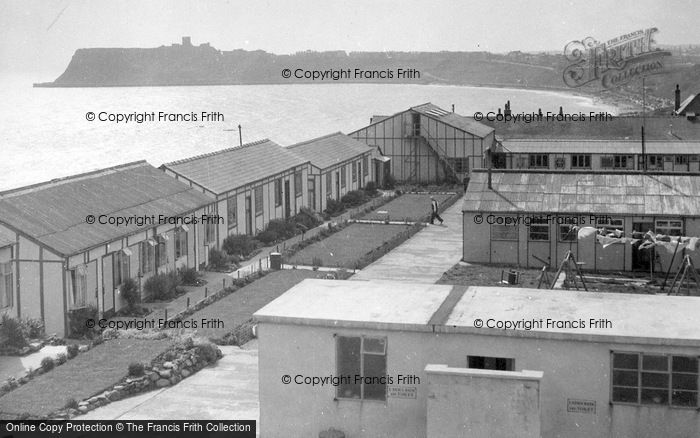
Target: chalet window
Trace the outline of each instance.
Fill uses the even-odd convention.
[[[596,218],[596,228],[604,228],[608,230],[624,230],[624,220],[621,218],[614,218],[607,216],[601,216]]]
[[[113,265],[113,285],[116,287],[120,285],[130,278],[130,256],[123,251],[119,251],[114,254],[112,259]]]
[[[368,176],[369,172],[368,167],[369,166],[368,161],[368,156],[364,156],[362,162],[362,169],[363,175],[364,177]]]
[[[337,388],[337,398],[372,400],[386,400],[386,338],[356,337],[346,337],[340,336],[336,338],[337,358],[337,376],[350,376],[347,382],[342,382]]]
[[[70,271],[71,282],[72,286],[71,291],[71,304],[72,308],[79,308],[87,306],[87,265],[81,265]]]
[[[263,188],[264,187],[260,186],[254,189],[255,207],[255,212],[256,216],[259,215],[263,214]]]
[[[648,405],[660,405],[676,407],[698,407],[698,357],[690,356],[618,352],[612,352],[612,402]]]
[[[154,271],[155,263],[155,250],[154,246],[156,242],[151,239],[147,239],[149,240],[141,242],[140,247],[140,269],[142,274],[146,274]]]
[[[182,257],[187,256],[188,252],[188,234],[185,230],[179,227],[175,231],[175,235],[174,239],[175,243],[175,258],[178,259]]]
[[[518,156],[516,162],[516,168],[526,168],[527,166],[527,160],[525,156]]]
[[[689,161],[689,156],[687,155],[675,155],[675,164],[678,165],[688,165]]]
[[[347,166],[343,165],[340,170],[341,178],[341,188],[345,188],[346,187],[347,171],[346,167]]]
[[[549,168],[548,158],[548,154],[530,154],[529,157],[529,168]]]
[[[11,261],[6,263],[0,263],[0,308],[12,307],[13,303],[13,278],[12,265]]]
[[[546,217],[541,218],[533,217],[531,220],[529,228],[529,241],[549,241],[550,227],[549,222]]]
[[[664,161],[662,155],[649,155],[651,156],[647,156],[647,168],[650,169],[663,169],[663,165]]]
[[[205,225],[204,229],[205,233],[205,244],[211,244],[215,242],[216,242],[216,234],[217,225],[215,221],[208,221],[208,222],[203,225]]]
[[[571,155],[571,168],[584,168],[588,169],[591,168],[591,154],[579,154],[577,155]]]
[[[357,182],[357,162],[353,162],[352,165],[352,181],[353,183]]]
[[[163,236],[159,236],[156,238],[157,244],[155,247],[155,256],[157,267],[161,267],[167,264],[167,242]]]
[[[491,240],[516,241],[518,240],[518,227],[510,225],[491,224]]]
[[[564,169],[565,167],[565,161],[566,161],[564,157],[556,157],[555,160],[555,168],[558,169]]]
[[[302,196],[303,191],[302,182],[302,172],[295,172],[294,176],[295,196],[296,197]]]
[[[613,156],[602,156],[601,159],[601,168],[613,168],[614,162]]]
[[[237,202],[236,195],[232,195],[231,197],[227,198],[227,220],[228,224],[227,225],[229,230],[237,226]]]
[[[467,368],[483,369],[505,371],[514,371],[514,359],[512,358],[491,357],[481,356],[467,356]]]
[[[274,181],[274,202],[275,206],[280,206],[282,203],[283,194],[282,183],[282,179],[278,179]]]
[[[683,222],[680,220],[656,220],[655,227],[656,233],[658,234],[674,236],[682,236]]]
[[[559,227],[559,242],[577,242],[578,234],[573,225],[567,224],[560,224]]]
[[[326,196],[328,199],[332,198],[332,174],[333,173],[329,172],[326,175]]]

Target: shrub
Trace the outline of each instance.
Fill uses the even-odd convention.
[[[141,297],[137,282],[133,279],[129,278],[124,281],[120,288],[121,295],[126,302],[129,310],[136,308],[141,302]]]
[[[71,344],[67,346],[67,357],[71,359],[77,356],[79,352],[79,346],[76,344]]]
[[[60,365],[66,362],[67,362],[68,358],[66,353],[59,353],[56,358],[55,361],[57,365]]]
[[[64,406],[65,409],[78,409],[79,403],[78,405],[78,401],[74,398],[68,398]]]
[[[44,323],[41,319],[27,318],[20,322],[23,334],[24,334],[25,338],[32,339],[42,338],[45,333],[45,328]]]
[[[138,377],[143,376],[145,372],[145,367],[143,363],[135,362],[133,362],[129,364],[128,369],[128,374],[129,376]]]
[[[383,188],[389,190],[394,189],[395,185],[396,185],[396,181],[392,174],[386,174],[384,178],[383,184]]]
[[[199,272],[193,267],[189,268],[185,268],[180,271],[180,277],[182,284],[189,285],[197,285],[199,280],[200,276]]]
[[[177,286],[179,286],[179,279],[176,272],[168,272],[170,273],[157,274],[147,279],[143,286],[149,297],[154,300],[168,300],[174,298],[177,294]]]
[[[44,357],[41,361],[41,366],[45,371],[49,371],[53,369],[54,368],[56,364],[53,358],[46,356],[48,357]]]
[[[228,255],[225,251],[212,248],[209,252],[209,265],[211,269],[218,270],[224,270],[228,268],[230,263]]]
[[[92,344],[93,347],[101,344],[104,343],[104,339],[100,334],[93,339]]]
[[[339,214],[343,212],[344,210],[344,204],[340,201],[339,201],[332,199],[328,199],[327,201],[326,208],[324,212],[331,216]]]
[[[21,323],[16,319],[4,313],[2,317],[2,322],[0,326],[0,336],[10,347],[22,348],[27,345],[27,341],[23,331]]]
[[[293,237],[296,233],[296,225],[292,220],[274,219],[267,224],[265,231],[274,232],[277,236],[277,238],[287,239]],[[258,239],[262,241],[259,236]]]
[[[255,239],[247,235],[230,235],[223,240],[222,248],[227,254],[245,257],[254,251],[257,246]]]
[[[377,186],[375,182],[371,181],[365,185],[364,190],[367,195],[372,197],[376,195],[377,195]]]
[[[82,337],[92,337],[96,329],[87,327],[86,321],[90,319],[97,322],[98,312],[97,306],[90,306],[69,311],[69,329],[72,336],[81,338]]]
[[[256,238],[265,245],[270,245],[272,244],[279,239],[279,237],[278,233],[272,230],[265,230],[257,235]]]
[[[293,217],[294,222],[298,225],[302,225],[305,227],[305,231],[313,228],[317,226],[322,223],[322,219],[316,212],[311,209],[307,207],[301,207],[299,213]]]
[[[197,345],[196,349],[198,354],[205,360],[210,363],[215,362],[218,358],[218,348],[213,344],[208,342],[204,342]]]
[[[367,201],[367,196],[365,192],[361,190],[355,190],[347,193],[341,198],[341,202],[346,206],[355,207],[353,206],[358,206],[362,204]]]

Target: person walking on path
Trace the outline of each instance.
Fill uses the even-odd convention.
[[[430,224],[434,224],[434,220],[437,219],[440,221],[440,224],[443,224],[444,220],[440,217],[439,212],[439,205],[437,200],[432,196],[430,197],[431,201],[431,213]]]

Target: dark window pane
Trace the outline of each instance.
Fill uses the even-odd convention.
[[[613,385],[620,386],[638,386],[638,375],[636,371],[624,371],[614,370],[613,375]]]
[[[348,378],[342,380],[349,380],[349,383],[339,385],[337,389],[337,396],[341,398],[360,398],[361,394],[359,384],[355,384],[355,376],[361,375],[360,359],[361,338],[341,337],[337,337],[337,370],[339,376],[348,376]]]
[[[682,374],[674,373],[672,376],[672,388],[674,389],[691,390],[696,391],[698,388],[698,374]]]
[[[384,354],[385,352],[385,344],[386,340],[378,338],[364,338],[364,352]]]
[[[649,388],[661,388],[668,389],[668,374],[658,373],[650,373],[642,372],[642,387]]]
[[[386,400],[386,356],[382,355],[366,354],[364,356],[364,370],[363,381],[365,382],[364,387],[364,398],[372,400]]]
[[[673,356],[672,360],[673,362],[672,367],[673,371],[696,373],[698,372],[698,358],[694,357],[678,356]]]
[[[641,396],[641,402],[644,404],[668,404],[668,389],[642,389]]]
[[[485,369],[485,357],[481,356],[468,356],[468,368],[483,369]]]
[[[638,402],[638,388],[631,388],[613,387],[613,401],[619,402],[634,403]]]
[[[677,406],[697,407],[697,392],[677,391],[673,391],[672,396],[672,405]]]
[[[645,370],[649,370],[668,371],[668,360],[667,356],[658,356],[644,355],[642,358],[642,368]]]
[[[614,353],[613,358],[613,367],[620,369],[638,369],[638,355],[636,354]]]

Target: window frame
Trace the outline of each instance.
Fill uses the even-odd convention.
[[[496,224],[491,224],[490,235],[492,241],[519,241],[519,232],[518,227],[514,225]],[[504,230],[509,232],[506,233],[500,233],[493,230],[498,229]],[[510,236],[514,233],[514,237]],[[499,237],[493,237],[495,236],[501,236]]]
[[[673,236],[683,236],[684,224],[682,219],[664,218],[659,219],[655,219],[654,224],[654,229],[656,234],[659,234]],[[678,234],[670,233],[675,230]],[[666,225],[659,225],[664,224]]]
[[[352,183],[356,183],[357,181],[357,162],[353,161],[352,164]]]
[[[125,250],[119,250],[113,254],[112,263],[112,269],[113,285],[115,288],[121,286],[126,280],[130,278],[130,256],[123,251]]]
[[[237,195],[233,195],[226,198],[227,208],[227,228],[230,230],[237,227]]]
[[[301,171],[298,171],[294,173],[294,185],[295,197],[301,197],[303,194],[303,175]]]
[[[256,217],[262,215],[264,210],[263,186],[261,185],[253,188],[254,196],[254,212]]]
[[[369,174],[368,165],[369,167],[369,160],[367,155],[364,155],[362,159],[362,175],[363,177],[367,177]]]
[[[515,358],[497,357],[489,356],[471,355],[467,355],[466,362],[466,368],[473,369],[477,369],[499,371],[515,371]],[[493,361],[496,365],[502,360],[505,365],[502,370],[500,367],[486,367],[486,361]],[[475,362],[483,362],[485,366],[476,366]]]
[[[14,301],[14,284],[13,265],[12,261],[7,261],[9,262],[0,263],[0,308],[3,309],[13,307]]]
[[[176,227],[174,234],[174,243],[175,259],[177,260],[188,255],[188,232],[180,227]]]
[[[575,225],[571,224],[558,224],[557,229],[557,239],[559,243],[577,243],[578,239],[578,236],[577,232],[573,232],[572,229]],[[565,226],[566,230],[563,230]]]
[[[331,199],[332,197],[332,185],[333,187],[332,178],[333,174],[330,171],[326,173],[326,199]]]
[[[592,165],[592,154],[571,154],[571,169],[591,169]],[[583,165],[580,164],[581,159],[583,159]]]
[[[139,255],[139,266],[141,274],[144,275],[155,272],[155,246],[150,244],[149,241],[151,239],[147,239],[147,240],[140,242]]]
[[[283,193],[282,178],[278,178],[274,180],[274,203],[275,207],[278,207],[282,205]]]
[[[340,343],[342,338],[353,339],[360,339],[359,353],[358,357],[359,363],[360,376],[365,377],[365,356],[380,356],[384,358],[384,370],[383,377],[388,376],[388,338],[380,336],[347,335],[335,334],[336,363],[336,372],[338,376],[344,375],[340,369]],[[365,401],[374,402],[386,403],[388,398],[388,380],[384,385],[383,398],[367,398],[365,392],[367,387],[372,385],[364,382],[359,384],[360,393],[358,398],[341,396],[341,392],[345,387],[339,384],[336,388],[335,400],[347,400],[365,402]],[[381,341],[383,348],[381,352],[371,351],[366,351],[366,341]],[[354,376],[351,376],[352,381],[354,382]]]
[[[168,253],[167,240],[163,236],[159,235],[154,239],[156,240],[155,253],[155,263],[156,269],[160,268],[168,264]]]
[[[551,224],[545,215],[544,217],[532,217],[529,224],[528,229],[528,242],[551,242]],[[546,239],[537,239],[533,238],[533,227],[544,229],[546,226]],[[544,235],[544,231],[536,231],[535,234],[539,234]]]
[[[341,181],[340,183],[341,189],[345,189],[346,188],[347,180],[347,166],[343,164],[340,168]]]
[[[528,154],[528,164],[529,164],[528,168],[539,169],[545,169],[549,168],[549,154]]]
[[[84,268],[77,266],[70,270],[71,286],[71,296],[70,309],[78,309],[88,307],[87,292],[88,285],[87,284],[87,265],[80,265]],[[84,272],[80,273],[82,269]]]

